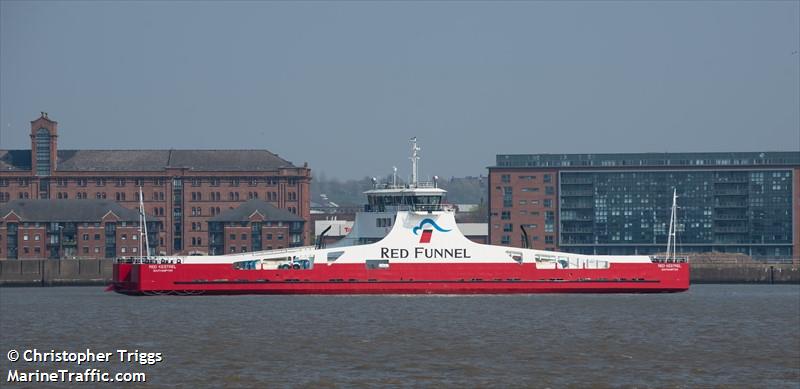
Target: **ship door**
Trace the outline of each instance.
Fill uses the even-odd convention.
[[[366,260],[366,268],[369,270],[384,270],[389,269],[389,260],[387,259],[383,259],[379,260]]]

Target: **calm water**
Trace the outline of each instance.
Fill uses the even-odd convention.
[[[10,365],[6,358],[7,350],[32,348],[77,351],[89,348],[110,353],[119,348],[162,353],[165,360],[155,366],[112,364],[12,364],[20,370],[99,367],[109,372],[138,371],[148,373],[147,387],[252,387],[449,386],[534,387],[594,386],[680,387],[713,386],[800,387],[800,286],[740,285],[695,285],[688,293],[653,295],[388,296],[264,296],[132,297],[104,292],[102,288],[0,288],[0,387],[12,387],[5,382]]]

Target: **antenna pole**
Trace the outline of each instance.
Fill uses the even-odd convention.
[[[417,186],[418,169],[417,164],[419,159],[418,152],[422,149],[417,146],[417,138],[413,136],[410,140],[412,144],[412,155],[410,158],[412,162],[412,170],[411,183],[413,187]]]

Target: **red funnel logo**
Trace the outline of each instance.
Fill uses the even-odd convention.
[[[419,224],[412,229],[413,234],[416,235],[421,231],[419,243],[430,243],[430,241],[432,236],[433,228],[441,232],[448,232],[451,230],[441,228],[433,219],[427,218],[422,220]],[[434,227],[432,228],[424,228],[427,226]]]
[[[429,243],[431,239],[432,235],[432,230],[430,229],[426,229],[422,231],[422,232],[419,243]]]

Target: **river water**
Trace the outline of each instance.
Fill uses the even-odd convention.
[[[0,387],[41,386],[6,382],[11,369],[19,372],[98,369],[109,372],[145,372],[147,384],[126,384],[130,387],[325,387],[407,386],[526,387],[694,387],[699,386],[800,387],[800,285],[694,285],[689,292],[675,294],[451,296],[256,296],[130,297],[107,292],[95,287],[34,288],[1,288],[0,296]],[[113,352],[112,362],[76,363],[8,362],[7,351],[39,350]],[[161,353],[163,361],[152,365],[117,361],[116,349]],[[93,383],[82,387],[110,386]]]

